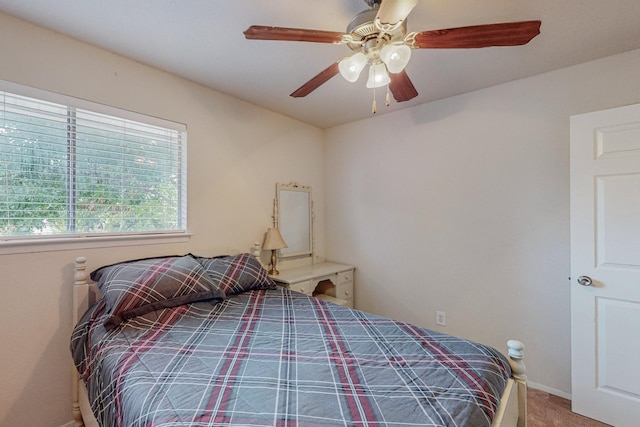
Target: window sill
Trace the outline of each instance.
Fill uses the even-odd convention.
[[[13,240],[0,240],[0,255],[43,252],[88,249],[115,247],[144,245],[174,243],[180,243],[188,241],[192,235],[191,233],[181,232],[173,233],[132,234],[120,235],[96,236],[58,237],[35,239]]]

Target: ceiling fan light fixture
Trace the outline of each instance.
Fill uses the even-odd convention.
[[[297,98],[305,97],[336,75],[341,74],[348,82],[357,82],[366,64],[370,67],[366,87],[374,89],[387,85],[387,104],[390,104],[390,93],[397,102],[404,102],[414,98],[419,94],[405,70],[414,49],[458,49],[481,48],[496,46],[517,46],[526,44],[540,33],[541,20],[535,20],[498,23],[414,32],[407,32],[407,17],[420,0],[364,0],[370,8],[357,14],[348,25],[346,33],[311,29],[252,25],[244,33],[246,39],[343,44],[354,52],[351,56],[336,61],[294,91],[290,96]],[[375,112],[375,90],[373,111]]]
[[[357,81],[363,69],[368,62],[368,58],[361,52],[358,52],[353,55],[340,61],[338,65],[340,73],[347,81],[352,82]]]
[[[404,44],[387,44],[380,50],[380,58],[385,63],[387,68],[390,73],[399,73],[406,67],[411,57],[411,48]]]
[[[368,88],[376,88],[384,86],[390,83],[390,78],[388,74],[386,66],[383,62],[377,62],[379,63],[372,64],[369,69],[369,75],[368,80],[366,86]]]

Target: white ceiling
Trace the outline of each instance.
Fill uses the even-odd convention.
[[[252,24],[327,30],[343,32],[354,15],[368,7],[363,0],[20,0],[0,0],[1,11],[167,71],[252,103],[323,128],[370,117],[373,92],[365,87],[364,75],[357,83],[347,83],[339,74],[305,98],[293,99],[289,94],[336,60],[352,53],[345,45],[292,42],[245,40],[242,32]],[[640,0],[422,0],[408,17],[408,31],[420,31],[509,21],[542,20],[541,34],[524,46],[477,49],[415,50],[406,70],[420,94],[411,101],[384,106],[384,90],[378,90],[378,115],[614,54],[640,48]]]

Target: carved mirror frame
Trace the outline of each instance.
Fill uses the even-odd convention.
[[[287,258],[308,256],[313,257],[313,204],[311,194],[311,187],[299,185],[298,183],[292,182],[288,184],[276,183],[276,197],[274,205],[274,226],[279,228],[283,238],[288,247],[280,250],[280,258]]]

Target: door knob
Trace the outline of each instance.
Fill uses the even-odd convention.
[[[585,286],[591,286],[592,284],[592,279],[588,276],[579,276],[577,279],[577,281],[580,285]]]

